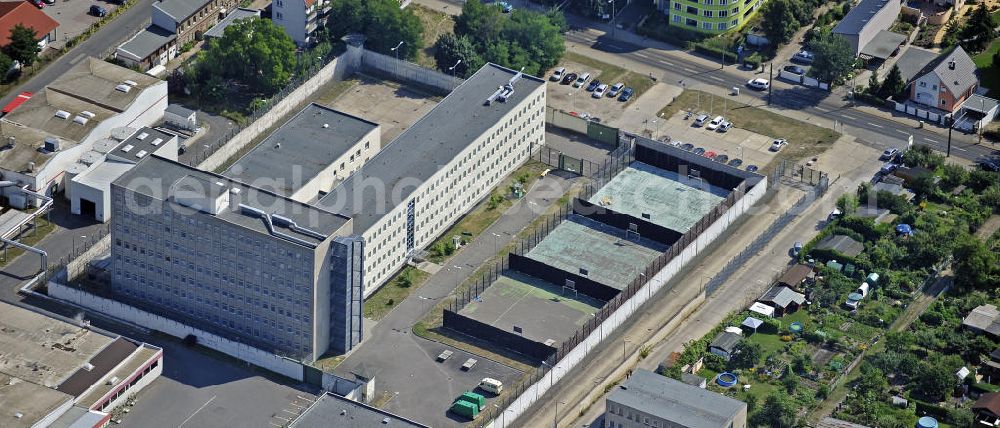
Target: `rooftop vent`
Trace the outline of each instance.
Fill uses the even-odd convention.
[[[137,86],[137,82],[130,80],[126,80],[122,82],[124,83],[124,84],[132,87]]]
[[[956,67],[956,63],[954,60],[950,60],[948,64],[948,68],[951,70],[954,70]]]
[[[44,150],[51,152],[55,152],[60,150],[60,143],[58,139],[50,136],[51,137],[45,137],[44,142]]]
[[[346,414],[346,410],[344,409],[342,409],[340,413],[340,415],[344,415]]]
[[[88,118],[81,116],[75,116],[73,120],[73,122],[81,125],[85,125],[89,120]]]
[[[145,132],[141,132],[136,138],[139,140],[142,140],[146,138],[149,134]]]
[[[115,87],[115,90],[125,93],[127,93],[131,90],[131,86],[124,84],[120,84]]]
[[[157,146],[163,142],[163,139],[161,138],[156,138],[150,143],[154,146]]]
[[[127,145],[125,145],[122,149],[123,152],[127,153],[131,151],[134,147],[133,145],[129,144]]]
[[[24,418],[23,417],[23,413],[19,412],[15,412],[14,415],[15,418],[18,419]]]
[[[94,118],[96,116],[93,112],[87,111],[83,111],[78,114],[81,116],[83,116],[89,119],[92,118]]]
[[[54,115],[54,116],[64,120],[69,118],[72,115],[68,112],[63,110],[57,110]]]
[[[117,376],[113,376],[106,382],[108,386],[109,385],[116,385],[119,381],[120,380]]]
[[[145,156],[148,152],[144,150],[141,150],[135,154],[136,158],[141,158]]]
[[[329,128],[329,124],[325,123],[322,125],[322,129],[323,127],[324,129]]]
[[[384,417],[382,421],[382,424],[386,425],[389,424],[390,420],[388,417]]]

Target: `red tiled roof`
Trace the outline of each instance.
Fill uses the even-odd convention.
[[[28,2],[24,1],[15,1],[13,2],[0,2],[0,46],[6,46],[9,42],[10,34],[14,27],[18,24],[34,29],[39,40],[58,26],[58,23],[46,14]]]

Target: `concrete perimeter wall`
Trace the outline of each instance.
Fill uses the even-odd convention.
[[[322,86],[334,79],[341,80],[354,71],[350,66],[352,64],[351,51],[334,59],[320,70],[317,74],[298,87],[259,118],[248,125],[225,144],[197,165],[198,169],[212,171],[223,165],[227,160],[239,152],[263,133],[275,125],[300,104]]]
[[[422,87],[446,94],[450,92],[465,80],[403,60],[398,60],[394,57],[366,50],[360,53],[361,59],[361,67],[367,72],[373,72],[373,74],[386,76],[394,80]],[[348,45],[348,52],[358,48]]]
[[[559,361],[555,363],[556,370],[551,370],[537,382],[529,387],[501,413],[506,417],[490,421],[483,426],[487,428],[503,428],[517,426],[516,419],[521,415],[550,389],[556,383],[583,360],[602,341],[609,336],[676,275],[681,269],[695,258],[731,225],[751,208],[766,193],[768,183],[765,179],[755,185],[726,212],[700,234],[698,238],[656,274],[631,298],[612,314],[584,340]],[[505,415],[509,411],[513,415]]]

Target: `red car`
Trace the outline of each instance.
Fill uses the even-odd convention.
[[[44,4],[42,0],[28,0],[39,9],[43,9],[44,8]]]

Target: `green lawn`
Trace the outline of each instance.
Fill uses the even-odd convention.
[[[36,219],[36,229],[25,229],[24,234],[19,237],[14,239],[26,245],[31,246],[36,244],[55,229],[55,225],[47,221],[44,215]],[[0,266],[5,266],[8,262],[13,260],[25,252],[23,249],[11,246],[9,246],[6,252],[0,253]],[[6,259],[4,256],[6,253]]]
[[[407,298],[412,291],[422,286],[430,274],[410,266],[406,266],[377,291],[366,299],[364,303],[364,316],[371,319],[380,320],[386,315],[397,305]]]
[[[1000,51],[1000,38],[993,41],[991,45],[983,52],[975,56],[973,60],[981,72],[981,85],[991,89],[988,95],[995,98],[1000,97],[1000,64],[993,64],[993,56]],[[998,15],[1000,11],[995,14],[995,21]]]
[[[408,7],[420,20],[424,29],[422,37],[423,47],[418,53],[417,63],[425,67],[433,69],[437,68],[434,56],[436,50],[433,46],[441,35],[454,32],[454,20],[450,15],[427,8],[417,4],[413,4]]]

